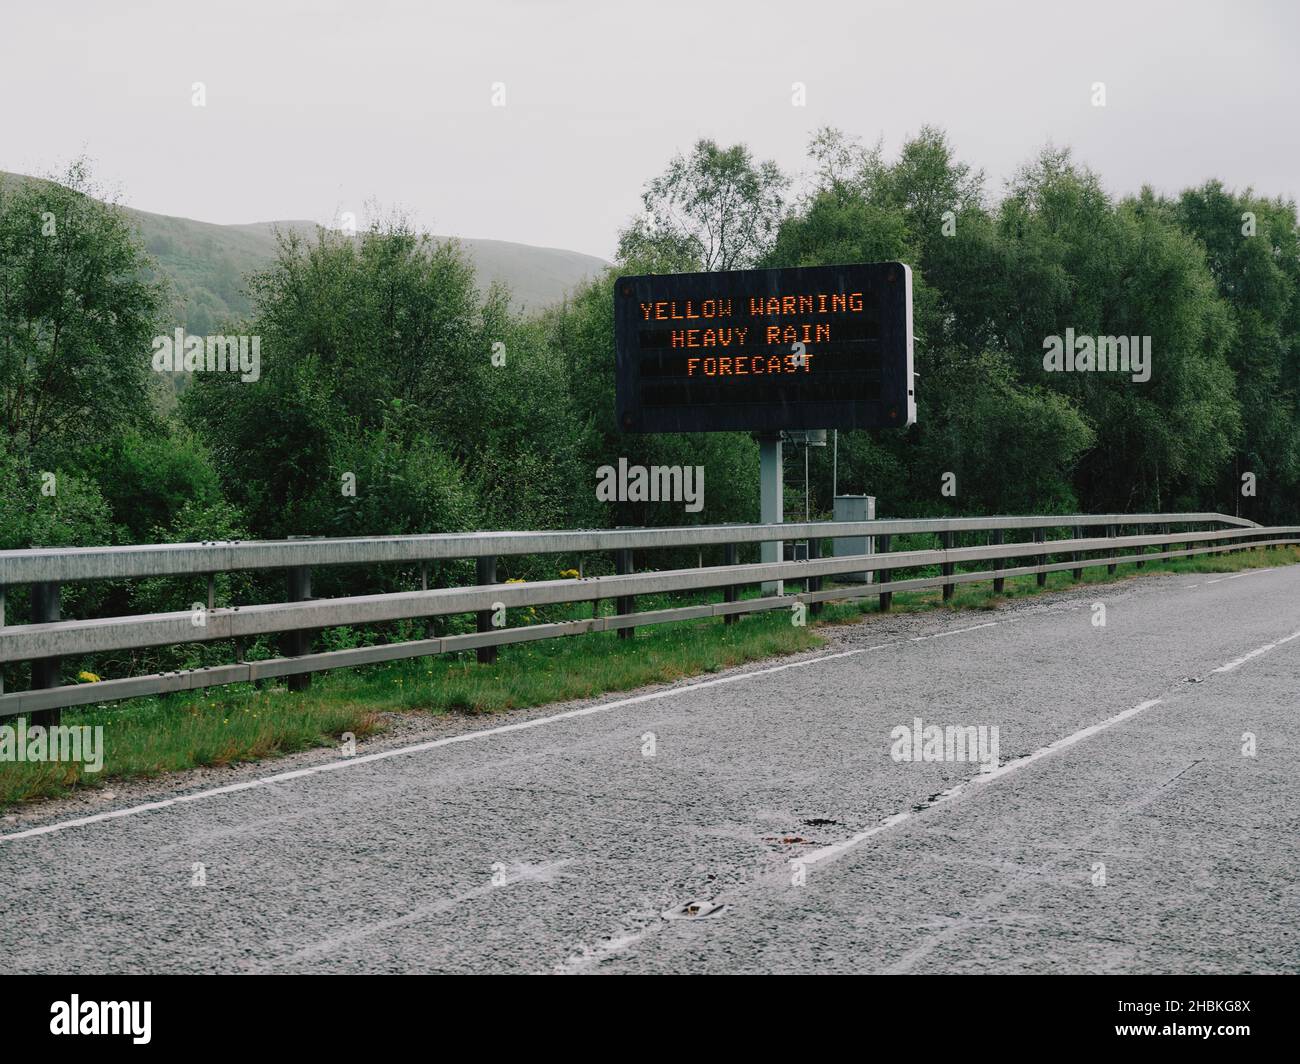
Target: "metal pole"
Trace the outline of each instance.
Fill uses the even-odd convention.
[[[820,559],[822,552],[822,539],[812,538],[808,542],[808,556],[810,560]],[[808,590],[815,591],[823,590],[823,577],[817,576],[808,580]],[[821,615],[823,608],[823,603],[819,601],[811,604],[811,612],[814,616]]]
[[[949,532],[941,532],[939,536],[941,549],[950,550],[953,545],[953,534]],[[942,586],[942,600],[946,602],[951,600],[954,590],[954,584],[945,582]],[[950,577],[954,571],[954,565],[946,562],[941,564],[941,575]]]
[[[497,583],[497,556],[479,556],[476,560],[476,582],[480,585],[489,585]],[[477,648],[476,659],[479,664],[494,664],[497,659],[497,646],[485,646]],[[477,614],[477,632],[487,632],[492,630],[492,610],[479,610]]]
[[[832,501],[838,494],[838,428],[833,431],[833,480]]]
[[[724,545],[724,565],[733,566],[738,564],[738,548],[736,544],[732,543]],[[739,597],[739,589],[737,585],[726,585],[724,589],[724,602],[731,603],[736,602]],[[739,619],[739,615],[733,613],[724,615],[724,624],[729,625],[734,624]]]
[[[615,562],[616,574],[623,575],[633,573],[633,551],[629,548],[623,548],[615,551]],[[635,609],[635,597],[631,596],[617,597],[616,604],[616,613],[622,615],[633,613]],[[624,640],[633,638],[634,629],[630,627],[618,628],[618,638]]]
[[[763,524],[779,524],[783,522],[783,446],[780,433],[760,435],[758,439],[760,448],[760,519]],[[776,563],[783,560],[783,542],[779,540],[760,543],[760,561],[764,563]],[[782,581],[769,581],[762,584],[761,593],[765,596],[780,595],[784,594]]]
[[[60,618],[60,584],[56,582],[44,582],[31,585],[31,620],[33,624],[57,622]],[[50,688],[59,686],[61,666],[61,659],[57,657],[34,660],[31,664],[31,686],[33,690]],[[31,724],[48,727],[60,725],[61,719],[61,708],[31,714]]]
[[[288,601],[295,602],[310,600],[312,596],[310,567],[292,567],[288,573]],[[288,656],[301,656],[310,652],[310,632],[303,630],[297,630],[285,634],[282,641],[283,652]],[[303,691],[311,688],[311,673],[300,673],[287,676],[288,690],[293,691]]]
[[[889,553],[891,544],[891,535],[881,535],[876,538],[877,553]],[[892,592],[881,592],[879,596],[879,610],[884,613],[890,610],[892,603]],[[893,578],[893,570],[875,570],[875,576],[879,582],[883,575],[883,582],[891,582]]]

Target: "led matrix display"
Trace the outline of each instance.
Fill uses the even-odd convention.
[[[614,284],[618,425],[628,432],[773,431],[784,429],[903,427],[916,420],[912,365],[911,275],[907,265],[890,262],[839,266],[621,277]]]

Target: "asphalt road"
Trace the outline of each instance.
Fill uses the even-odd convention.
[[[1219,972],[1300,970],[1300,566],[1225,577],[1167,575],[1057,595],[993,612],[885,617],[836,631],[831,648],[664,689],[508,717],[456,722],[425,742],[324,759],[272,764],[233,777],[236,789],[214,793],[208,780],[145,809],[131,796],[61,820],[0,825],[0,970],[75,972]],[[891,730],[921,717],[925,724],[998,727],[1000,768],[988,774],[971,762],[893,760]],[[1106,605],[1106,626],[1094,626],[1094,601]],[[688,902],[704,902],[696,916],[675,913]],[[1255,756],[1243,754],[1243,733],[1255,736]]]

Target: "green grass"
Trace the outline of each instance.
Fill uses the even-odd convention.
[[[483,713],[592,696],[720,670],[745,662],[817,646],[823,641],[809,628],[792,627],[785,613],[768,613],[732,626],[683,622],[643,628],[635,640],[619,640],[614,632],[501,647],[496,665],[478,666],[472,654],[419,659],[315,675],[309,692],[293,693],[281,686],[232,685],[200,692],[137,699],[63,713],[64,725],[103,726],[103,767],[99,773],[83,773],[79,763],[0,763],[0,809],[24,801],[67,794],[77,788],[102,786],[113,779],[151,777],[195,766],[217,766],[274,757],[315,746],[334,745],[349,730],[360,738],[375,732],[381,712]]]
[[[380,729],[381,712],[485,713],[593,696],[712,672],[751,661],[823,645],[816,624],[854,623],[879,609],[875,593],[865,598],[828,604],[817,623],[795,628],[785,610],[749,616],[731,627],[714,620],[656,625],[640,629],[635,640],[619,640],[613,632],[503,646],[496,665],[479,666],[471,654],[425,658],[316,675],[308,692],[292,693],[282,686],[234,685],[202,692],[138,699],[63,713],[64,724],[104,726],[104,765],[100,773],[83,773],[80,764],[0,763],[0,807],[104,785],[111,780],[150,777],[197,766],[219,766],[276,757],[315,746],[336,745],[346,731],[362,739]],[[1102,567],[1084,569],[1083,585],[1105,585],[1145,574],[1225,573],[1300,562],[1300,548],[1280,548],[1150,564],[1142,570],[1123,564],[1113,576]],[[893,611],[910,612],[938,609],[986,610],[1039,592],[1034,576],[1007,578],[1004,594],[994,595],[989,582],[957,586],[952,600],[944,605],[939,590],[894,593]],[[1068,571],[1049,574],[1046,591],[1076,586]],[[637,600],[642,611],[669,604],[667,598],[646,596]]]

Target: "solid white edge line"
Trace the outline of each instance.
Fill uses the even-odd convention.
[[[451,745],[529,729],[561,721],[580,718],[620,708],[792,669],[904,645],[908,641],[896,640],[881,644],[811,657],[802,660],[703,681],[522,721],[350,758],[181,795],[175,797],[76,818],[0,836],[0,842],[20,840],[170,807],[185,803],[249,790],[400,756],[419,753]],[[944,631],[909,641],[920,641],[990,627],[1000,622],[991,622],[968,628]]]

